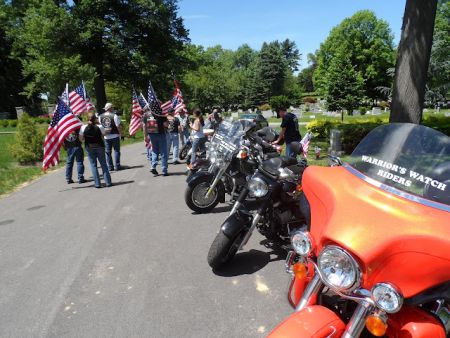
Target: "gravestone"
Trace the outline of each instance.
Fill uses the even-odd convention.
[[[341,131],[337,129],[332,129],[330,132],[330,151],[332,155],[339,155],[341,152],[342,151],[340,138],[341,138]]]
[[[372,115],[379,115],[381,114],[381,110],[380,107],[373,107],[372,110]]]
[[[24,107],[15,107],[17,116],[17,119],[20,119],[24,113]]]

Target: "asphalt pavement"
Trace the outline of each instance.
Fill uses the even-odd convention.
[[[87,183],[66,185],[63,169],[49,173],[18,191],[0,200],[0,337],[265,337],[275,325],[292,312],[286,298],[288,276],[284,271],[284,252],[272,247],[256,231],[243,252],[239,253],[229,266],[220,271],[212,271],[206,261],[207,252],[220,226],[231,208],[230,204],[220,204],[211,214],[193,214],[184,203],[185,180],[184,165],[169,166],[170,177],[153,177],[149,172],[149,166],[142,143],[121,148],[124,170],[112,173],[113,187],[95,190],[87,159],[85,161]]]

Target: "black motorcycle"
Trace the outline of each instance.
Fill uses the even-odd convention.
[[[230,261],[241,248],[247,243],[256,227],[262,235],[271,240],[287,241],[292,230],[302,226],[304,220],[299,208],[299,202],[302,195],[301,190],[301,178],[304,170],[307,166],[306,158],[298,162],[295,158],[283,157],[276,157],[262,162],[256,171],[240,194],[229,216],[222,225],[209,250],[207,259],[210,266],[215,269]],[[249,196],[258,200],[258,209],[252,213],[245,207],[244,202]],[[292,149],[298,154],[302,148],[300,144],[293,144]]]

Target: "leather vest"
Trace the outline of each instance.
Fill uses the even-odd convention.
[[[158,122],[156,118],[150,113],[146,113],[144,116],[144,123],[146,124],[147,132],[147,133],[152,134],[157,133],[159,132],[158,127]]]
[[[91,124],[88,124],[84,130],[84,136],[86,148],[102,148],[104,147],[104,143],[101,131],[99,127],[95,125]]]
[[[79,129],[78,129],[74,131],[73,131],[65,138],[64,143],[64,148],[67,149],[75,147],[80,147],[81,145],[81,143],[78,136],[79,134]]]
[[[99,116],[99,119],[101,124],[105,130],[105,135],[112,134],[119,134],[119,132],[114,120],[114,119],[116,115],[117,114],[106,112]]]

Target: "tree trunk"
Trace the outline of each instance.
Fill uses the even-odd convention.
[[[403,19],[401,39],[398,49],[390,117],[390,122],[407,122],[419,124],[421,122],[426,82],[431,50],[434,26],[437,4],[437,0],[406,0],[406,5]]]
[[[94,80],[94,84],[97,102],[97,111],[100,115],[103,111],[103,109],[107,101],[105,87],[105,85],[103,67],[103,57],[102,59],[100,52],[95,59],[94,62],[96,73],[95,79]]]

